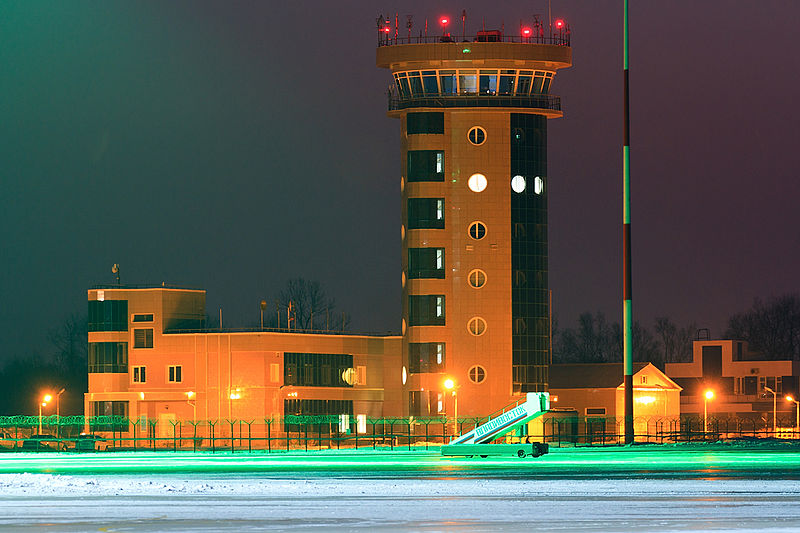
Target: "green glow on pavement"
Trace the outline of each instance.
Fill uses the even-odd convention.
[[[227,452],[212,453],[170,452],[125,452],[78,454],[52,453],[9,453],[0,455],[0,473],[114,474],[137,473],[239,473],[277,475],[378,477],[409,476],[432,477],[464,476],[577,477],[696,477],[739,476],[749,473],[800,478],[800,446],[771,447],[727,447],[694,445],[600,448],[551,448],[551,453],[539,458],[442,458],[438,450],[422,451],[357,450],[265,453]]]

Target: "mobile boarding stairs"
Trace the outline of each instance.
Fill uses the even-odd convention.
[[[497,413],[491,416],[488,421],[478,425],[473,429],[459,436],[454,437],[450,442],[442,447],[441,452],[442,456],[477,456],[484,457],[500,455],[512,455],[522,458],[529,456],[537,457],[548,453],[548,444],[541,442],[533,442],[514,444],[491,444],[498,438],[543,415],[550,407],[549,392],[527,394],[523,402],[518,401],[507,406]]]

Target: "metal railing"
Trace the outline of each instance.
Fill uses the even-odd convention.
[[[456,35],[433,35],[401,36],[383,32],[378,33],[378,47],[406,44],[420,44],[451,43],[455,44],[500,42],[505,43],[538,44],[543,44],[563,46],[570,46],[571,34],[569,30],[565,29],[548,36],[542,34],[525,36],[519,35],[506,35],[498,32],[479,35],[470,35],[466,36]]]
[[[425,107],[434,108],[446,108],[457,107],[461,108],[478,107],[495,107],[502,108],[507,107],[539,109],[557,111],[561,111],[561,98],[557,96],[540,94],[522,95],[510,95],[456,94],[436,94],[413,96],[402,96],[389,91],[388,98],[388,105],[389,111],[404,109]]]
[[[343,427],[341,416],[290,416],[280,418],[250,419],[184,420],[131,419],[122,417],[42,417],[42,433],[38,432],[39,418],[34,416],[0,417],[0,451],[139,451],[143,450],[233,452],[261,450],[268,452],[299,450],[380,448],[416,450],[436,448],[447,442],[456,434],[463,434],[483,422],[486,418],[460,417],[456,420],[442,417],[418,418],[368,418],[361,420],[360,428],[356,418],[351,416]],[[653,417],[637,417],[634,422],[637,442],[665,443],[762,438],[800,439],[800,433],[794,425],[794,418],[778,421],[776,431],[773,424],[761,419],[741,418],[708,418],[708,431],[704,430],[704,418],[683,416],[679,418]],[[624,444],[623,418],[566,416],[562,413],[547,413],[529,436],[519,431],[501,438],[498,442],[542,441],[561,446],[603,446]]]

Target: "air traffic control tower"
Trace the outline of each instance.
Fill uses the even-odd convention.
[[[547,119],[562,117],[560,98],[550,93],[557,70],[571,66],[570,30],[560,21],[523,27],[513,36],[500,31],[481,31],[476,36],[440,34],[415,37],[400,35],[396,21],[380,20],[378,28],[377,67],[390,69],[394,79],[389,91],[389,116],[399,118],[401,131],[403,388],[408,401],[408,416],[482,416],[504,406],[526,392],[548,391],[551,328],[548,277],[547,203],[549,181],[547,170]]]

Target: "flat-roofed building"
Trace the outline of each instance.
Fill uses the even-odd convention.
[[[767,360],[760,354],[750,352],[746,340],[699,340],[693,342],[692,361],[680,363],[665,363],[666,374],[685,389],[681,399],[681,413],[703,415],[705,404],[703,394],[708,390],[714,391],[714,398],[707,403],[709,413],[716,417],[725,416],[771,418],[773,407],[788,419],[793,420],[790,416],[795,410],[795,405],[784,400],[785,395],[797,395],[800,372],[800,361],[794,361],[789,358],[782,360]],[[777,397],[776,402],[768,389],[773,390]]]
[[[401,336],[377,336],[326,332],[304,333],[257,330],[205,330],[205,291],[154,286],[132,288],[108,286],[89,289],[89,390],[85,397],[85,414],[90,415],[118,415],[136,419],[158,420],[161,428],[169,428],[169,421],[181,420],[262,419],[290,415],[365,415],[371,417],[394,416],[401,414]]]

